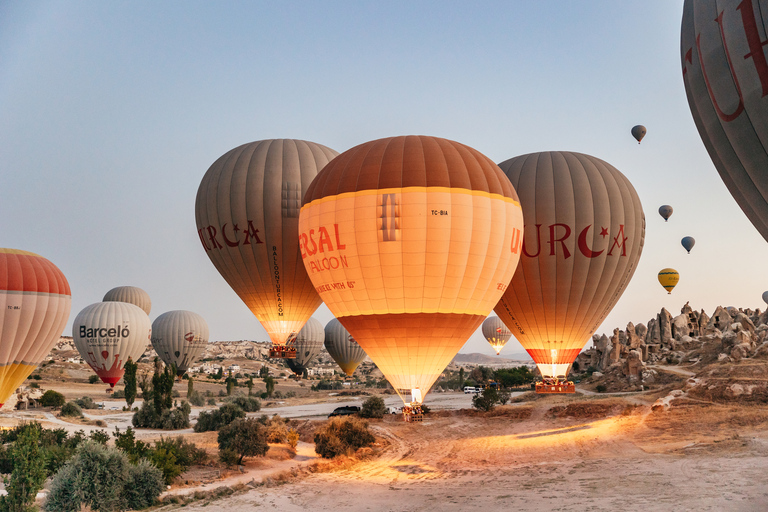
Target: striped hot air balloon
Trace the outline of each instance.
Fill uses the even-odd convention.
[[[411,395],[411,402],[419,403],[452,358],[484,320],[508,284],[519,259],[522,230],[522,212],[514,188],[491,160],[472,148],[456,142],[429,136],[402,136],[367,142],[340,154],[319,173],[306,193],[299,221],[301,255],[313,285],[336,318],[344,325],[401,396]]]
[[[134,304],[122,302],[101,302],[87,306],[76,317],[73,324],[73,333],[74,343],[81,356],[101,379],[112,387],[120,380],[124,373],[124,364],[130,358],[135,362],[140,358],[150,341],[151,327],[149,318],[143,310]]]
[[[157,318],[152,324],[151,342],[156,352],[166,365],[175,365],[179,377],[183,375],[196,359],[205,351],[209,338],[209,327],[201,315],[190,311],[176,310],[164,313]]]
[[[198,190],[195,208],[198,233],[201,244],[214,265],[263,326],[273,343],[272,356],[296,357],[292,347],[286,347],[287,338],[296,334],[321,303],[320,299],[301,262],[297,232],[302,197],[317,174],[337,153],[323,145],[299,140],[284,139],[259,141],[240,146],[224,154],[207,170]]]
[[[325,327],[325,340],[324,344],[326,349],[342,370],[346,375],[352,376],[357,367],[364,361],[367,355],[360,345],[356,342],[354,338],[335,317]]]
[[[665,290],[667,290],[670,295],[675,286],[679,283],[679,273],[674,269],[670,268],[666,268],[661,270],[658,274],[658,278],[659,282]]]
[[[151,300],[149,295],[147,292],[140,288],[132,286],[121,286],[112,289],[107,292],[102,300],[105,302],[113,302],[111,301],[124,302],[133,304],[139,307],[149,316],[151,309]]]
[[[295,338],[296,358],[286,359],[287,366],[297,375],[302,375],[312,361],[319,353],[322,349],[325,337],[324,329],[321,323],[314,318],[310,317]]]
[[[46,258],[30,252],[0,247],[0,407],[43,360],[60,337],[69,317],[71,305],[71,294],[68,282],[62,272]]]

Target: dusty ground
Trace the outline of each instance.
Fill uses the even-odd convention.
[[[702,403],[682,403],[665,413],[649,413],[649,407],[637,405],[638,399],[611,398],[549,399],[502,408],[492,418],[469,411],[443,412],[421,424],[406,424],[391,418],[371,424],[379,437],[390,443],[380,456],[340,470],[301,475],[280,486],[261,486],[213,501],[203,500],[187,504],[184,508],[212,512],[247,509],[291,511],[398,510],[549,510],[736,511],[768,510],[768,406],[726,406]],[[165,511],[181,505],[167,505]]]

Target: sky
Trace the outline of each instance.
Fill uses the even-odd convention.
[[[194,206],[197,188],[208,167],[221,155],[242,143],[271,138],[296,138],[320,143],[341,152],[366,141],[396,135],[419,134],[449,138],[473,147],[497,162],[530,152],[557,150],[587,153],[609,162],[628,177],[640,196],[647,220],[645,246],[634,278],[597,333],[648,320],[664,307],[675,315],[685,303],[711,313],[717,305],[764,309],[760,294],[768,288],[768,245],[745,217],[724,186],[699,137],[687,104],[680,66],[681,0],[607,1],[392,2],[343,1],[309,2],[85,1],[0,2],[0,246],[33,251],[53,261],[68,278],[72,291],[72,311],[66,336],[77,313],[117,285],[141,286],[153,298],[151,320],[168,310],[189,309],[206,317],[213,340],[268,340],[265,331],[210,263],[196,233]],[[682,278],[670,296],[655,277],[663,267],[676,267]],[[460,352],[494,353],[477,331]],[[649,132],[639,146],[629,133],[633,125],[644,124]],[[675,212],[666,225],[656,211],[661,204],[673,205]],[[690,256],[679,243],[686,234],[697,239]],[[324,324],[333,317],[323,305],[314,316]],[[524,352],[513,339],[501,355]]]

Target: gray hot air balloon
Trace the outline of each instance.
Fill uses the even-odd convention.
[[[658,210],[660,215],[664,218],[665,222],[668,221],[669,217],[673,214],[673,208],[669,205],[662,205]]]
[[[292,357],[291,350],[286,347],[287,338],[296,334],[322,302],[306,272],[299,247],[298,224],[302,198],[316,175],[338,153],[322,145],[301,140],[281,139],[259,141],[245,144],[229,151],[213,163],[204,176],[198,190],[195,206],[197,229],[202,246],[216,268],[260,322],[273,342],[272,357]]]
[[[122,286],[111,289],[107,292],[102,300],[105,302],[124,302],[132,304],[140,307],[148,316],[151,310],[151,299],[147,292],[140,288],[132,286]]]
[[[646,134],[647,132],[646,128],[642,125],[636,125],[631,129],[631,133],[633,137],[637,140],[639,144]]]
[[[324,329],[321,323],[314,318],[310,317],[299,332],[295,339],[296,355],[296,359],[286,359],[289,368],[297,375],[302,375],[304,371],[319,352],[323,346],[325,335]]]
[[[689,254],[691,250],[695,244],[695,240],[694,238],[690,236],[685,236],[681,241],[682,246],[686,249]]]
[[[325,348],[347,376],[352,376],[359,364],[364,361],[367,356],[365,352],[338,320],[334,317],[325,327]]]
[[[681,62],[686,94],[693,118],[703,142],[716,168],[729,191],[748,218],[764,238],[768,240],[768,119],[768,68],[764,54],[764,28],[768,22],[768,13],[753,0],[686,0],[684,4],[681,31]]]
[[[762,298],[767,305],[768,303],[768,291],[766,291],[762,293]]]
[[[204,352],[209,339],[209,331],[207,323],[202,316],[193,312],[181,310],[165,312],[152,322],[152,333],[151,342],[159,357],[168,365],[176,364],[177,375],[182,376],[196,359]]]
[[[83,309],[76,317],[73,324],[73,342],[82,357],[103,381],[113,387],[123,375],[125,362],[130,358],[135,362],[140,358],[150,341],[151,326],[149,318],[143,310],[134,304],[108,301],[92,304]]]
[[[498,316],[490,316],[482,323],[482,331],[483,335],[499,356],[501,350],[511,337],[511,332]]]

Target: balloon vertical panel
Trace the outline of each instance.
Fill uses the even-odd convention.
[[[351,376],[359,364],[368,356],[352,336],[335,317],[325,326],[325,338],[324,345],[327,351],[345,373],[346,375]]]

